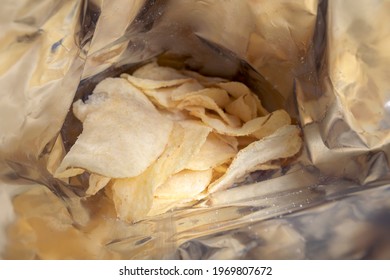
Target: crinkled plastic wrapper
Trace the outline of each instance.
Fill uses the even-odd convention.
[[[390,31],[388,24],[390,1],[317,0],[175,1],[79,1],[73,0],[15,1],[5,0],[0,11],[0,116],[0,180],[0,257],[5,259],[390,259],[390,174],[388,158],[390,151],[390,69]],[[256,92],[270,109],[285,108],[302,128],[304,147],[299,157],[291,164],[278,170],[253,172],[242,183],[211,195],[190,208],[178,209],[131,224],[117,220],[113,209],[105,196],[83,199],[80,189],[81,179],[67,184],[52,177],[50,171],[55,163],[48,155],[67,151],[80,132],[80,127],[73,124],[70,108],[73,100],[86,97],[97,83],[104,78],[131,71],[155,57],[175,61],[204,74],[244,81]]]

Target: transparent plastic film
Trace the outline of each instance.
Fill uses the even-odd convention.
[[[96,1],[17,1],[6,0],[0,11],[0,85],[2,90],[0,105],[0,258],[8,259],[327,259],[390,258],[390,246],[387,238],[389,231],[389,94],[390,32],[387,26],[390,8],[388,1],[316,0],[303,1],[267,0],[223,1]],[[89,178],[85,173],[69,178],[56,178],[53,174],[82,133],[83,126],[73,113],[72,104],[78,100],[86,101],[98,83],[108,77],[119,77],[122,73],[131,74],[142,66],[156,61],[161,65],[190,70],[200,74],[244,83],[255,93],[269,113],[281,108],[290,114],[293,125],[298,125],[303,143],[299,153],[290,158],[258,163],[257,168],[229,186],[201,195],[196,202],[130,223],[119,219],[110,192],[100,191],[91,197],[86,193]],[[218,113],[225,117],[228,110]],[[247,164],[253,161],[249,156]]]

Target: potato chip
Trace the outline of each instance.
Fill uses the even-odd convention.
[[[175,208],[189,207],[193,205],[197,202],[197,199],[183,199],[179,200],[174,198],[160,198],[156,197],[153,199],[153,203],[152,207],[148,213],[147,217],[152,217],[158,215],[163,214]]]
[[[225,113],[214,101],[214,100],[207,96],[199,95],[191,95],[186,97],[181,100],[181,102],[176,106],[180,109],[186,109],[191,112],[193,107],[202,107],[200,108],[211,110],[218,114],[219,116],[228,126],[233,127],[239,127],[241,124],[240,120],[235,116]]]
[[[234,99],[238,99],[240,97],[245,95],[252,94],[249,88],[245,85],[243,83],[232,81],[233,82],[228,82],[218,83],[217,86],[227,91]]]
[[[262,105],[257,95],[253,94],[248,94],[243,97],[245,104],[251,108],[251,112],[255,112],[254,115],[259,116],[264,116],[270,113],[262,106]]]
[[[167,80],[158,81],[146,79],[137,78],[133,76],[126,74],[122,74],[121,76],[122,78],[126,78],[130,83],[137,87],[141,89],[156,89],[160,88],[176,86],[191,81],[191,79],[185,78],[181,79]]]
[[[190,114],[199,118],[206,124],[213,128],[217,132],[221,134],[233,136],[247,136],[256,133],[260,136],[263,137],[268,134],[266,132],[262,133],[258,132],[269,122],[273,123],[275,122],[279,122],[279,119],[281,119],[280,123],[282,122],[286,125],[290,124],[290,118],[286,119],[284,117],[285,115],[283,110],[279,110],[265,116],[256,118],[249,121],[245,123],[239,128],[229,126],[219,119],[212,116],[206,112],[205,108],[197,106],[198,107],[191,107],[189,110]],[[279,118],[281,114],[284,118]],[[273,120],[276,118],[278,120]]]
[[[169,110],[163,109],[161,109],[159,110],[162,115],[168,118],[173,121],[182,121],[194,119],[194,118],[189,115],[188,112],[182,110],[174,109],[167,109]]]
[[[132,75],[132,76],[137,78],[158,81],[177,80],[180,79],[188,79],[189,77],[180,73],[179,71],[173,68],[161,66],[156,62],[153,62],[146,64],[136,70]]]
[[[261,104],[261,102],[256,95],[252,93],[250,89],[244,84],[237,82],[226,82],[224,83],[218,83],[218,87],[219,87],[225,90],[236,99],[237,99],[243,96],[246,96],[245,101],[246,104],[250,106],[250,104],[252,104],[256,105],[257,111],[259,116],[263,116],[268,114],[268,112]]]
[[[197,90],[187,91],[189,92],[178,95],[180,94],[172,94],[172,100],[178,101],[190,96],[204,96],[209,98],[213,100],[220,108],[224,108],[225,106],[231,102],[231,100],[227,92],[224,90],[217,88],[202,88]]]
[[[259,139],[260,139],[267,136],[272,134],[273,133],[279,128],[283,126],[291,124],[291,119],[287,112],[283,110],[278,110],[273,112],[268,115],[269,117],[267,121],[263,124],[261,128],[256,131],[252,133],[252,135]]]
[[[280,128],[271,135],[252,143],[245,148],[239,151],[224,175],[210,185],[208,189],[209,192],[214,192],[229,187],[237,180],[251,172],[256,170],[257,166],[261,165],[273,160],[284,158],[288,158],[298,153],[301,147],[302,141],[299,135],[300,131],[296,126],[288,125]]]
[[[181,70],[181,73],[185,75],[186,76],[191,77],[195,79],[199,82],[205,87],[209,87],[217,85],[219,83],[226,82],[227,80],[223,78],[217,77],[210,77],[202,75],[200,73],[192,71],[186,70]]]
[[[196,81],[192,81],[191,81],[181,84],[176,87],[163,88],[153,89],[143,89],[144,93],[148,96],[155,105],[161,108],[176,108],[179,101],[174,97],[179,96],[183,96],[189,93],[195,92],[204,88]]]
[[[201,148],[199,152],[193,156],[186,166],[187,169],[196,170],[206,170],[211,169],[224,163],[231,159],[236,155],[237,151],[237,147],[230,145],[225,141],[224,141],[214,133],[210,133],[206,141]]]
[[[58,177],[72,177],[86,171],[89,175],[89,186],[86,192],[87,197],[104,189],[108,199],[113,200],[118,217],[124,221],[133,222],[180,207],[190,206],[210,193],[227,188],[253,171],[278,168],[281,162],[276,160],[290,157],[299,152],[301,145],[298,127],[290,125],[290,116],[283,109],[269,113],[263,107],[257,96],[244,84],[219,78],[207,77],[195,72],[162,67],[155,62],[143,66],[131,75],[122,74],[120,78],[109,78],[99,83],[90,97],[85,103],[78,101],[74,103],[73,110],[76,117],[83,122],[83,131],[74,145],[62,161],[55,174]]]
[[[104,176],[114,178],[123,178],[136,176],[140,174],[155,160],[161,155],[167,143],[172,127],[172,121],[162,116],[153,105],[140,91],[129,84],[126,80],[118,78],[108,78],[100,83],[85,104],[80,100],[75,103],[75,114],[83,117],[83,131],[62,162],[55,174],[56,177],[68,177],[74,168],[80,173],[84,170]],[[104,98],[97,93],[104,93]]]
[[[162,185],[157,188],[153,196],[160,198],[177,199],[185,199],[189,198],[191,199],[206,189],[209,184],[212,177],[212,172],[211,168],[206,170],[199,171],[187,170],[183,170],[177,173],[172,176]]]
[[[223,142],[227,144],[237,151],[238,151],[238,147],[239,143],[238,142],[237,137],[229,136],[216,133],[214,135],[218,138]]]
[[[122,74],[121,77],[130,81],[134,85],[142,89],[155,89],[174,86],[178,85],[194,80],[182,74],[178,71],[172,68],[159,66],[156,62],[152,62],[143,66],[139,68],[131,75],[126,74]]]
[[[148,177],[143,175],[131,178],[114,179],[110,187],[117,215],[121,219],[130,222],[134,222],[139,220],[145,217],[150,210],[153,200],[153,186],[148,181]]]
[[[151,208],[155,190],[164,183],[174,174],[183,170],[193,155],[198,153],[211,130],[210,128],[198,122],[192,121],[183,121],[175,123],[167,146],[163,154],[142,174],[133,178],[114,180],[111,186],[113,194],[113,198],[118,215],[122,219],[129,221],[136,221],[145,217]]]
[[[158,215],[166,212],[174,208],[179,207],[190,206],[206,195],[204,191],[209,184],[212,178],[212,168],[207,170],[201,171],[184,170],[172,176],[161,186],[156,189],[155,195],[152,206],[148,214],[150,216]]]
[[[256,107],[254,111],[249,105],[245,103],[244,96],[241,96],[226,106],[225,110],[232,115],[236,116],[242,120],[243,122],[247,122],[257,117]]]

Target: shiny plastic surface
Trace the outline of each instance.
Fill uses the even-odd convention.
[[[5,0],[0,11],[0,89],[0,132],[0,257],[7,259],[244,259],[390,259],[390,243],[388,237],[390,229],[389,162],[389,66],[390,31],[388,27],[390,1],[314,0],[305,1],[265,0],[229,1],[103,1],[47,0],[38,2]],[[189,209],[180,209],[134,224],[126,224],[117,220],[111,204],[104,196],[83,200],[82,180],[68,184],[52,178],[50,171],[55,162],[48,154],[60,155],[72,144],[80,128],[74,125],[68,112],[73,100],[87,96],[97,82],[105,77],[131,70],[148,60],[163,54],[205,74],[244,79],[262,97],[269,108],[286,107],[301,126],[305,146],[300,156],[286,168],[270,172],[254,172],[244,182],[227,190],[216,193]]]

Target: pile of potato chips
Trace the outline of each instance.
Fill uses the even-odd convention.
[[[65,179],[85,172],[89,173],[89,186],[86,192],[89,197],[102,189],[113,200],[118,218],[131,222],[137,221],[149,216],[161,214],[173,208],[191,205],[211,193],[231,186],[254,170],[276,168],[280,166],[277,160],[291,157],[298,153],[302,145],[298,127],[292,125],[289,115],[282,109],[269,113],[263,108],[259,99],[242,83],[229,81],[219,78],[206,77],[194,72],[159,66],[155,61],[140,68],[131,75],[123,74],[118,78],[108,78],[99,83],[86,101],[78,100],[73,104],[73,113],[83,124],[83,131],[75,143],[62,160],[54,175],[55,177]]]

